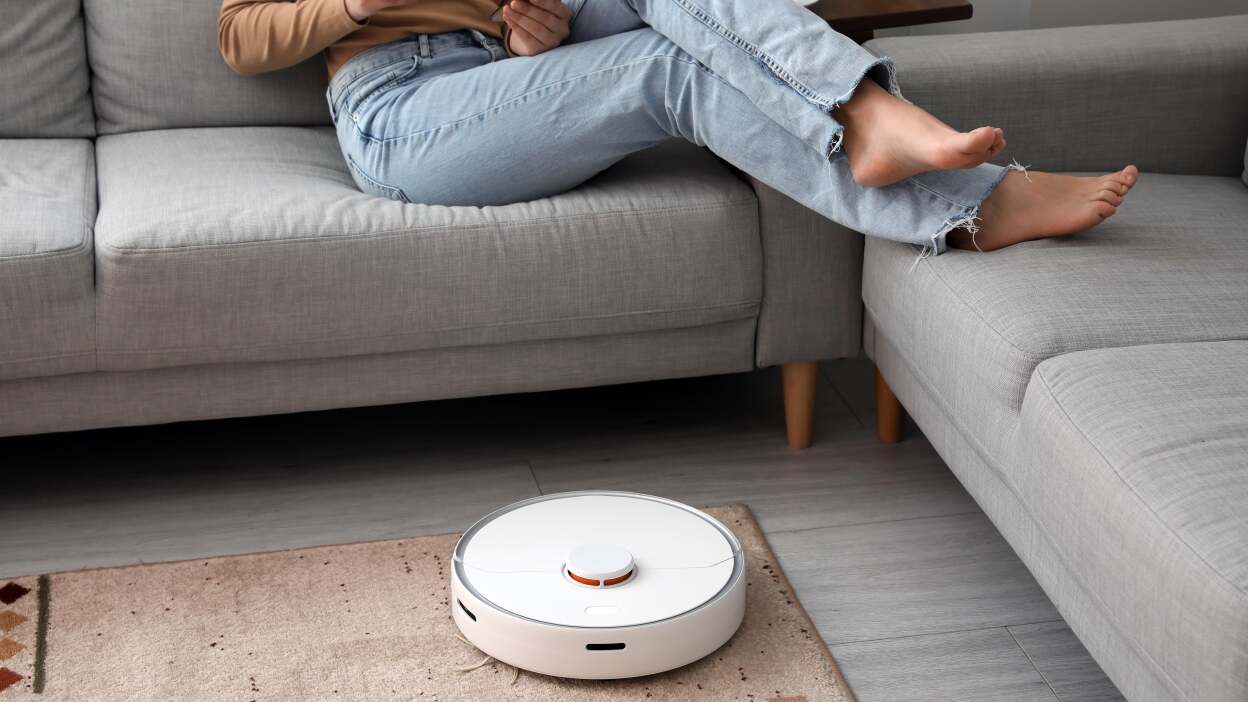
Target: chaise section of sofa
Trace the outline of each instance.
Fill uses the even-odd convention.
[[[1009,479],[1038,525],[1078,573],[1084,592],[1104,610],[1119,632],[1164,671],[1170,686],[1193,700],[1248,700],[1248,469],[1248,340],[1161,344],[1091,350],[1052,358],[1039,366],[1030,383],[1022,412],[1017,462],[1010,467]]]
[[[1032,242],[989,254],[957,252],[922,259],[914,248],[868,240],[864,263],[865,347],[883,376],[882,396],[894,394],[1023,559],[1088,649],[1130,700],[1239,701],[1248,689],[1248,650],[1243,637],[1248,611],[1239,570],[1247,560],[1248,466],[1238,448],[1246,431],[1241,387],[1231,378],[1243,364],[1248,318],[1248,194],[1241,180],[1240,143],[1248,139],[1248,15],[1201,20],[935,38],[877,40],[871,47],[896,59],[905,95],[961,128],[993,123],[1005,127],[1010,144],[1004,159],[1064,172],[1108,171],[1137,162],[1144,172],[1118,215],[1089,232],[1066,239]]]

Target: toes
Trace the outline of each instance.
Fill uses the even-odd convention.
[[[970,132],[963,134],[959,150],[968,155],[978,155],[990,152],[997,138],[997,129],[990,127],[981,127]]]
[[[1101,180],[1100,187],[1100,191],[1108,191],[1120,196],[1125,196],[1129,190],[1129,186],[1122,182],[1111,178]]]
[[[1104,201],[1098,201],[1094,203],[1094,210],[1099,217],[1103,220],[1108,218],[1114,215],[1117,208],[1113,205]]]
[[[1121,205],[1125,199],[1123,194],[1109,189],[1103,189],[1097,193],[1097,200],[1108,203],[1116,207]]]
[[[1104,181],[1118,184],[1123,187],[1122,194],[1131,188],[1138,180],[1138,169],[1134,166],[1129,166],[1120,171],[1102,177]]]
[[[1120,172],[1126,184],[1129,188],[1137,182],[1139,174],[1138,168],[1134,165],[1129,165]]]

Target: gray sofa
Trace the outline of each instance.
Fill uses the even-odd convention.
[[[947,37],[880,39],[872,48],[896,58],[905,95],[962,128],[992,123],[1006,127],[1010,158],[1051,171],[1107,171],[1134,161],[1144,172],[1124,208],[1100,228],[1068,240],[1035,242],[986,255],[957,252],[918,261],[914,249],[883,241],[867,241],[864,266],[865,348],[883,377],[878,389],[881,434],[889,437],[897,428],[897,398],[1028,566],[1084,644],[1125,695],[1133,701],[1243,702],[1248,699],[1248,187],[1248,20],[1248,15],[1192,21]]]
[[[767,187],[740,177],[705,151],[675,143],[632,156],[571,193],[505,207],[465,208],[406,205],[364,195],[355,190],[334,138],[325,101],[326,70],[320,58],[278,73],[249,78],[234,76],[217,53],[217,0],[41,0],[0,5],[0,435],[286,412],[725,373],[786,363],[794,445],[807,444],[815,360],[859,352],[861,237],[814,215]]]

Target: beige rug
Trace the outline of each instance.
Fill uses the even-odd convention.
[[[787,581],[749,509],[744,504],[708,509],[738,535],[748,556],[747,616],[735,638],[706,659],[662,675],[619,681],[570,681],[522,672],[496,661],[467,672],[461,670],[482,660],[482,653],[457,639],[449,614],[447,562],[458,535],[445,535],[182,562],[0,579],[0,702],[23,699],[112,701],[279,700],[434,700],[438,701],[667,700],[852,702],[854,697]]]

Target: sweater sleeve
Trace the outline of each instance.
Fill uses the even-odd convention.
[[[219,49],[227,65],[240,75],[252,75],[288,67],[306,60],[352,32],[366,25],[357,22],[347,13],[344,0],[223,0],[218,22]]]

